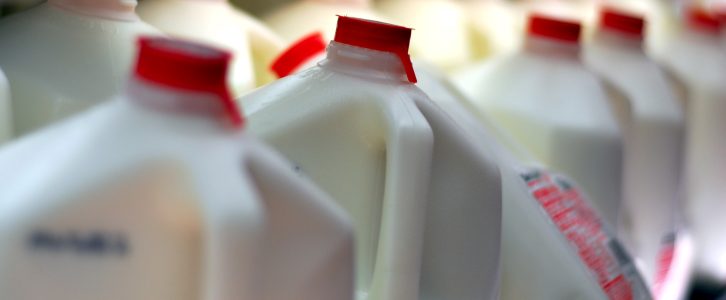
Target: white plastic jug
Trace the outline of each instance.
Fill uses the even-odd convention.
[[[139,62],[125,92],[108,103],[49,128],[28,136],[0,151],[0,164],[4,187],[0,191],[0,299],[176,299],[353,299],[353,262],[352,227],[346,215],[331,199],[309,182],[289,170],[289,163],[240,129],[243,121],[225,84],[230,55],[223,51],[191,43],[159,38],[141,39]],[[54,153],[36,151],[20,155],[17,150],[30,145],[41,145]],[[8,155],[27,163],[20,167],[10,168]]]
[[[672,236],[678,232],[677,215],[682,214],[681,191],[681,177],[684,118],[680,100],[666,73],[646,55],[644,34],[645,22],[643,17],[616,8],[605,8],[601,13],[598,28],[591,43],[585,48],[584,59],[587,65],[621,93],[628,101],[627,113],[621,116],[624,142],[623,193],[623,207],[618,230],[630,253],[641,261],[640,270],[651,288],[656,285],[657,275],[661,268],[659,254],[675,247],[677,237]],[[682,290],[674,299],[681,299],[686,291]],[[686,282],[673,283],[685,288]],[[681,277],[681,281],[688,281],[687,277]],[[675,251],[679,256],[684,251]]]
[[[687,216],[692,226],[694,238],[697,245],[697,271],[700,276],[721,283],[726,283],[726,239],[720,229],[726,227],[726,221],[720,212],[726,210],[726,205],[721,196],[726,193],[726,186],[722,183],[726,175],[726,158],[722,155],[726,149],[726,141],[721,137],[726,129],[726,120],[722,117],[726,112],[726,56],[719,39],[719,22],[711,15],[699,9],[694,8],[686,12],[683,29],[664,49],[663,63],[685,84],[686,94],[686,121],[685,178],[687,206]]]
[[[502,283],[500,299],[650,299],[647,288],[637,271],[635,265],[597,213],[591,207],[577,185],[565,177],[548,170],[535,161],[533,157],[509,136],[489,120],[487,116],[476,110],[475,106],[439,73],[424,64],[416,64],[420,87],[469,134],[471,139],[477,141],[490,153],[495,153],[501,172],[503,186]]]
[[[594,239],[585,244],[575,244],[579,235],[571,235],[568,240],[553,223],[550,217],[537,209],[537,203],[518,171],[528,169],[521,166],[538,166],[528,153],[515,143],[484,116],[472,114],[469,103],[434,67],[414,61],[419,87],[460,126],[460,130],[485,154],[496,157],[502,176],[503,221],[501,299],[606,299],[608,292],[613,294],[620,288],[630,291],[622,295],[630,295],[635,299],[647,299],[647,289],[635,270],[634,264],[621,252],[612,234],[601,228],[599,233],[594,235],[600,237],[607,235],[606,239],[600,240]],[[273,67],[282,77],[314,66],[325,58],[324,43],[319,34],[312,34],[294,44],[279,57]],[[579,224],[599,223],[598,216],[578,214],[574,217],[582,219]],[[588,261],[578,252],[592,254],[594,249],[603,250],[598,252],[599,259]],[[628,281],[613,281],[614,277],[620,279],[622,274]],[[552,270],[557,270],[557,276],[552,276]],[[593,274],[608,274],[599,278]],[[584,202],[579,204],[589,210]],[[592,223],[586,218],[595,218]],[[599,265],[593,261],[605,262]]]
[[[11,93],[8,80],[3,71],[0,68],[0,145],[13,138],[13,120],[11,100]]]
[[[340,16],[334,41],[327,47],[327,58],[314,67],[290,76],[257,90],[240,100],[247,108],[251,129],[297,164],[297,170],[317,183],[333,196],[353,217],[356,228],[357,287],[358,299],[394,300],[435,299],[494,299],[497,294],[501,224],[501,181],[495,162],[422,92],[413,83],[417,82],[407,53],[411,29],[383,23]],[[277,69],[293,69],[297,67],[281,67]],[[300,60],[293,54],[292,62]]]
[[[474,52],[472,38],[472,27],[464,6],[460,2],[453,0],[382,0],[377,3],[377,9],[386,16],[400,24],[415,28],[411,44],[411,52],[414,57],[434,64],[442,68],[449,69],[462,66],[474,59]]]
[[[267,68],[271,60],[285,47],[283,40],[254,18],[235,8],[225,0],[204,1],[192,0],[145,0],[139,5],[138,12],[142,19],[172,36],[180,37],[207,43],[231,51],[234,55],[230,77],[230,82],[235,96],[240,96],[254,88],[270,81],[274,78]]]
[[[622,145],[618,125],[611,111],[610,97],[598,78],[584,67],[579,58],[580,48],[578,44],[580,24],[540,15],[533,15],[530,19],[528,36],[523,49],[519,53],[476,65],[462,71],[456,75],[457,84],[475,101],[476,108],[490,117],[493,121],[501,126],[518,142],[531,151],[537,160],[554,170],[562,172],[577,182],[592,199],[593,204],[609,224],[617,224],[621,195],[621,183]]]
[[[137,1],[119,0],[51,0],[36,7],[0,20],[0,64],[8,77],[11,86],[14,129],[16,135],[21,135],[85,109],[121,91],[133,61],[135,39],[141,34],[158,34],[157,30],[139,20],[133,11]]]
[[[298,0],[285,5],[269,14],[263,17],[263,21],[277,33],[281,35],[287,42],[291,43],[312,32],[317,31],[321,31],[327,40],[334,38],[337,15],[355,17],[375,20],[380,21],[385,21],[384,17],[380,15],[372,9],[371,0]]]

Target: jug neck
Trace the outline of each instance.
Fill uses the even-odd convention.
[[[327,49],[327,58],[318,65],[324,68],[351,75],[372,79],[401,82],[409,83],[406,71],[399,57],[391,52],[373,50],[331,41]]]
[[[86,15],[108,19],[130,21],[139,20],[134,10],[137,4],[137,0],[48,0],[48,4],[66,10]]]
[[[530,35],[526,37],[523,48],[525,52],[532,54],[540,55],[571,60],[579,60],[580,54],[580,47],[579,43],[561,41],[548,38]]]
[[[218,96],[212,93],[192,92],[170,87],[161,86],[150,83],[141,78],[136,77],[132,77],[127,84],[126,91],[126,100],[132,104],[141,107],[145,110],[159,115],[163,115],[173,119],[177,119],[177,122],[189,122],[204,123],[210,126],[221,127],[225,124],[224,114],[225,108]]]
[[[644,52],[643,45],[643,41],[641,38],[628,36],[608,29],[602,29],[596,33],[596,39],[602,44],[608,46],[612,46],[637,52]]]
[[[319,3],[333,5],[338,5],[354,7],[363,8],[368,8],[372,5],[370,5],[371,1],[369,0],[305,0],[308,2]]]

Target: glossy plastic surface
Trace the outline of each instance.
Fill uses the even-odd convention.
[[[459,126],[413,85],[409,83],[400,60],[396,55],[332,42],[328,49],[327,58],[318,65],[282,79],[241,99],[249,116],[250,128],[264,138],[297,164],[299,172],[312,179],[332,195],[354,218],[357,232],[357,299],[492,299],[497,293],[501,212],[500,181],[496,166],[489,156],[479,151],[479,146],[460,131]]]

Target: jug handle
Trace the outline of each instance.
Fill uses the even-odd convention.
[[[436,143],[446,143],[459,146],[459,150],[447,154],[445,150],[434,154],[434,164],[449,164],[452,158],[457,160],[466,159],[468,166],[476,168],[477,172],[470,169],[463,171],[470,178],[478,178],[475,183],[462,184],[464,189],[477,187],[474,194],[455,195],[443,200],[457,208],[442,209],[435,203],[429,203],[427,218],[434,218],[427,221],[427,225],[436,224],[430,222],[443,222],[438,225],[449,227],[441,233],[454,232],[461,228],[479,228],[477,237],[467,237],[466,241],[459,239],[448,240],[446,246],[450,249],[467,248],[467,250],[444,251],[434,250],[427,254],[436,256],[438,260],[445,261],[447,265],[458,266],[464,265],[467,267],[456,272],[460,276],[465,275],[467,279],[463,280],[455,278],[439,278],[439,284],[447,289],[457,290],[459,297],[478,297],[484,293],[488,293],[486,299],[497,299],[501,272],[500,259],[502,219],[502,182],[499,168],[489,149],[474,141],[480,137],[470,133],[457,122],[446,122],[454,118],[438,107],[428,96],[421,93],[413,96],[415,103],[434,131]],[[453,213],[461,216],[456,220],[449,220],[448,216]],[[441,179],[441,175],[431,174],[431,180]],[[449,137],[436,136],[436,132],[443,133]],[[466,204],[472,199],[477,205]],[[487,217],[482,217],[480,213],[487,213]],[[427,237],[435,236],[427,233]],[[430,277],[435,281],[437,277]]]
[[[390,126],[387,138],[386,173],[379,240],[371,290],[368,296],[373,299],[397,300],[420,299],[418,294],[427,198],[427,192],[433,147],[433,134],[430,127],[422,127],[410,121],[410,118],[399,118],[399,120],[408,120],[404,123],[394,124],[396,119],[388,117]],[[420,115],[411,101],[409,110]]]
[[[268,285],[263,283],[263,299],[306,299],[335,300],[354,299],[354,231],[352,222],[346,212],[331,198],[311,182],[293,171],[289,162],[271,149],[261,144],[249,143],[245,164],[258,190],[266,221],[262,261],[264,273],[258,275]]]

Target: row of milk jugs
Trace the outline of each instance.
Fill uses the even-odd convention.
[[[408,58],[411,28],[341,16],[331,43],[314,33],[287,49],[270,68],[283,78],[238,99],[226,73],[236,64],[230,52],[191,42],[159,37],[140,38],[133,72],[121,94],[78,115],[14,141],[0,150],[0,238],[0,299],[540,299],[676,299],[683,296],[695,256],[698,274],[720,281],[724,267],[716,218],[689,219],[685,212],[701,216],[718,216],[717,194],[725,144],[718,139],[723,105],[721,49],[718,44],[718,21],[700,11],[688,12],[684,33],[670,45],[668,70],[651,62],[642,50],[644,20],[620,11],[605,10],[592,45],[580,47],[580,24],[544,15],[530,15],[524,44],[520,52],[462,70],[449,82],[433,68]],[[125,31],[69,17],[84,7],[67,9],[72,1],[52,1],[3,22],[0,31],[10,43],[1,49],[2,68],[8,66],[13,96],[14,123],[39,126],[62,113],[71,114],[104,99],[86,102],[55,98],[45,103],[44,79],[74,70],[48,68],[39,62],[28,63],[27,58],[48,58],[44,50],[76,62],[101,61],[117,67],[119,63],[71,50],[80,46],[43,21],[85,26],[87,36],[73,41],[92,43]],[[23,48],[42,39],[56,47]],[[81,91],[91,98],[96,87],[87,85]]]

